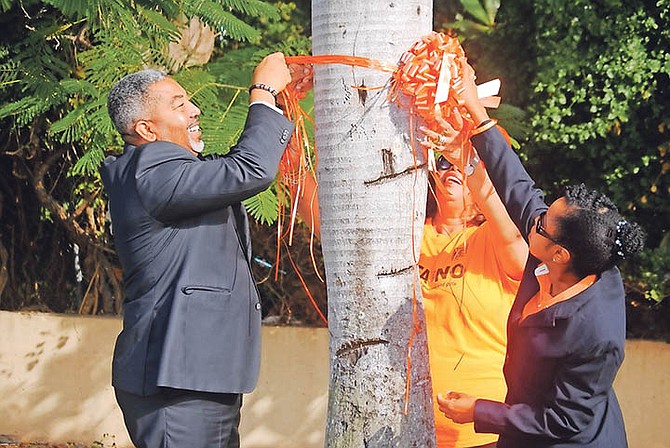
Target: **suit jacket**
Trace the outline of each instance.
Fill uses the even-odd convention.
[[[109,197],[115,248],[122,264],[124,285],[123,328],[117,340],[113,359],[112,382],[115,388],[139,395],[150,395],[165,387],[222,393],[244,393],[252,391],[257,381],[260,358],[260,299],[250,268],[251,249],[247,216],[240,202],[266,189],[274,180],[280,159],[294,126],[279,113],[259,103],[250,107],[245,128],[236,146],[225,156],[200,159],[184,147],[161,141],[138,146],[127,146],[122,157],[107,157],[101,169],[105,189]]]
[[[477,399],[474,417],[476,431],[501,434],[497,447],[587,447],[618,448],[627,446],[623,418],[612,385],[624,357],[625,329],[625,298],[622,280],[616,268],[603,272],[592,286],[575,296],[521,320],[522,309],[540,288],[534,272],[540,262],[530,255],[521,284],[508,319],[508,343],[504,372],[509,391],[504,403]],[[494,128],[471,139],[510,215],[526,239],[536,217],[547,208],[542,195],[498,130]]]

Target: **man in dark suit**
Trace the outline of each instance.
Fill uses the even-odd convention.
[[[265,58],[255,69],[250,94],[250,108],[243,133],[235,147],[223,157],[201,157],[203,145],[198,118],[201,113],[178,83],[157,70],[144,70],[124,77],[111,90],[108,100],[109,115],[126,143],[123,155],[106,159],[100,172],[109,198],[115,246],[122,265],[125,292],[123,329],[117,340],[113,362],[112,381],[131,439],[137,447],[239,447],[238,429],[242,395],[253,390],[257,382],[260,358],[260,299],[250,268],[251,246],[247,215],[241,202],[267,188],[275,178],[279,162],[294,127],[276,106],[275,97],[291,79],[283,54],[275,53]]]

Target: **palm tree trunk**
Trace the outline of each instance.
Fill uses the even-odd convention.
[[[389,73],[340,65],[315,66],[315,105],[316,141],[319,157],[318,172],[322,246],[326,272],[329,303],[330,357],[331,361],[326,446],[351,448],[434,447],[434,428],[424,320],[416,265],[418,260],[426,197],[426,176],[421,156],[415,161],[411,141],[415,138],[408,115],[387,100],[388,89],[362,91],[351,86],[379,87],[388,83]],[[418,39],[432,30],[432,1],[322,1],[314,0],[312,6],[313,54],[340,54],[369,57],[393,64]]]

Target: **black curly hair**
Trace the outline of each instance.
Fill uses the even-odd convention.
[[[593,274],[599,274],[611,268],[624,258],[642,250],[644,243],[644,233],[639,226],[624,219],[612,201],[604,195],[594,190],[590,190],[583,184],[565,187],[565,196],[568,207],[568,212],[557,220],[557,233],[556,238],[559,243],[569,250],[572,256],[572,267],[575,273],[581,277]]]

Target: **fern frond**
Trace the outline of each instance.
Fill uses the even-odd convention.
[[[105,95],[90,103],[86,107],[87,113],[89,116],[89,122],[91,123],[92,129],[95,133],[104,136],[106,141],[110,138],[107,136],[117,135],[117,132],[109,116],[106,103],[107,101],[107,96]],[[105,142],[106,146],[109,142]]]
[[[180,83],[191,96],[192,101],[201,109],[202,113],[200,120],[203,131],[203,139],[205,143],[206,153],[225,154],[231,146],[235,144],[242,130],[248,110],[248,96],[246,92],[246,87],[241,86],[238,88],[234,86],[224,87],[217,81],[217,77],[209,71],[196,68],[192,68],[187,70],[183,70],[173,77]]]
[[[76,162],[71,168],[68,173],[68,176],[88,176],[97,174],[99,168],[105,157],[105,147],[99,139],[96,139],[94,144],[91,145],[88,149]]]
[[[86,79],[94,85],[105,87],[110,87],[123,76],[146,67],[149,63],[149,42],[139,36],[135,36],[125,32],[117,33],[102,31],[97,35],[100,44],[91,49],[80,53],[78,59],[84,70]]]
[[[273,51],[278,51],[283,53],[287,55],[307,55],[311,54],[311,41],[309,37],[305,36],[299,36],[291,40],[282,41]]]
[[[183,5],[183,0],[159,0],[153,2],[168,19],[173,20],[178,18],[184,14]]]
[[[81,139],[84,134],[89,127],[89,125],[85,109],[81,107],[72,110],[59,120],[53,123],[49,130],[49,134],[52,136],[58,136],[58,140],[62,143],[71,143]]]
[[[246,15],[252,17],[263,17],[278,21],[280,18],[278,9],[275,5],[259,0],[224,0],[221,2],[225,7],[229,7],[234,10],[242,12]]]
[[[95,6],[100,2],[95,2],[84,0],[46,0],[44,3],[50,4],[59,10],[64,15],[70,18],[88,17],[95,16]]]
[[[96,122],[92,121],[92,112],[100,108],[103,102],[98,96],[98,90],[90,82],[83,80],[78,80],[66,79],[61,82],[59,86],[63,97],[71,99],[70,104],[75,104],[74,109],[70,110],[66,115],[52,124],[48,132],[50,136],[58,136],[58,140],[63,143],[72,143],[90,136],[93,127],[97,126]]]
[[[203,141],[205,142],[206,154],[225,154],[229,151],[230,147],[234,146],[238,139],[245,123],[248,107],[237,105],[226,111],[226,119],[222,121],[219,116],[210,114],[201,116],[201,126],[203,130]]]
[[[211,73],[196,67],[183,70],[174,75],[174,79],[181,84],[191,97],[191,100],[195,103],[202,109],[207,107],[207,105],[218,103],[218,86],[215,78]]]
[[[4,104],[0,107],[0,119],[6,118],[12,116],[14,117],[17,127],[22,127],[28,124],[37,116],[49,109],[49,107],[39,98],[29,96],[17,101]]]
[[[263,224],[272,224],[277,220],[278,214],[278,203],[277,198],[273,190],[270,188],[242,202],[243,203],[249,214],[258,221]]]
[[[142,21],[154,34],[167,36],[168,39],[172,41],[177,41],[181,38],[181,33],[178,26],[168,20],[165,16],[160,13],[150,9],[146,9],[139,6],[137,8],[139,15],[143,20]]]
[[[240,41],[250,41],[258,38],[260,35],[259,31],[244,22],[236,17],[231,13],[225,10],[223,6],[217,3],[210,1],[201,1],[195,0],[185,4],[187,16],[192,16],[196,15],[202,19],[202,21],[225,36]]]
[[[0,65],[0,89],[4,89],[10,86],[21,82],[20,77],[20,68],[18,63],[14,60],[10,60],[1,64]]]
[[[214,75],[219,82],[232,85],[247,86],[250,84],[252,74],[255,67],[262,57],[257,56],[257,49],[251,48],[246,48],[228,52],[214,61],[210,62],[207,66],[207,70]]]
[[[98,95],[98,91],[95,85],[94,85],[87,80],[69,79],[65,79],[59,83],[60,87],[65,95],[72,96],[76,95],[86,97],[95,97]]]

